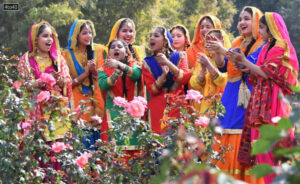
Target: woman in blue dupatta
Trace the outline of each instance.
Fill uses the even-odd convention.
[[[63,54],[70,70],[70,74],[72,78],[72,86],[71,109],[73,111],[80,106],[86,105],[88,110],[87,113],[80,114],[80,118],[84,120],[87,124],[92,124],[92,127],[99,129],[98,131],[91,130],[87,131],[88,135],[88,140],[83,141],[87,148],[91,148],[89,147],[94,144],[96,140],[100,138],[100,129],[99,124],[95,119],[97,119],[97,116],[103,118],[104,112],[104,100],[102,96],[101,90],[98,85],[98,77],[97,70],[102,66],[103,62],[103,54],[105,49],[103,45],[93,43],[93,39],[96,35],[93,23],[89,20],[84,20],[80,19],[75,21],[71,27],[68,40],[68,45],[66,49]],[[88,60],[88,53],[90,57]]]
[[[154,28],[150,36],[149,42],[152,55],[145,58],[142,68],[142,72],[147,89],[151,97],[148,106],[150,110],[150,117],[151,127],[154,132],[159,134],[164,133],[161,127],[161,120],[163,117],[167,102],[165,94],[184,95],[184,85],[187,84],[190,78],[191,74],[189,70],[187,60],[184,54],[180,52],[174,52],[172,49],[172,37],[169,31],[165,27],[159,26]],[[178,117],[179,113],[177,107],[168,112],[168,117]]]

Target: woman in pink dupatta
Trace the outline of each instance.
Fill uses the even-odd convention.
[[[27,87],[28,92],[34,92],[33,88],[39,89],[43,92],[60,99],[60,109],[62,114],[68,113],[68,103],[71,97],[72,81],[69,74],[69,70],[64,59],[61,55],[59,43],[56,31],[48,22],[42,20],[42,22],[32,25],[30,29],[28,37],[29,43],[29,50],[21,58],[18,64],[18,68],[20,76],[24,81],[30,81],[31,86]],[[44,124],[49,117],[44,114],[45,110],[51,102],[51,100],[39,101],[39,94],[37,97],[31,96],[38,99],[36,103],[29,112],[29,118],[24,121],[33,125],[37,124]],[[55,129],[52,133],[53,137],[50,137],[48,127],[46,127],[43,136],[48,145],[52,145],[54,140],[59,141],[66,135],[64,135],[70,128],[70,122],[54,122]],[[44,77],[48,75],[48,79],[55,80],[53,87],[43,85],[39,80]],[[59,162],[52,162],[44,163],[40,161],[40,167],[46,168],[48,164],[51,164],[53,168],[57,170],[61,168]],[[47,155],[52,156],[54,152],[50,151]],[[50,78],[52,74],[53,78]]]
[[[272,120],[273,117],[288,117],[291,109],[288,103],[284,100],[284,96],[291,95],[293,93],[290,87],[298,84],[297,78],[299,69],[297,56],[294,48],[290,40],[288,31],[282,17],[277,13],[267,13],[260,19],[260,26],[259,31],[264,41],[268,42],[263,48],[258,58],[256,65],[251,63],[244,59],[242,55],[231,52],[226,53],[234,57],[238,57],[240,62],[247,67],[248,67],[254,76],[252,79],[254,86],[246,113],[245,117],[246,121],[245,126],[244,124],[238,160],[242,163],[247,164],[262,164],[264,163],[275,167],[274,158],[271,152],[256,155],[253,159],[250,154],[251,150],[251,144],[260,137],[259,132],[260,127],[265,124],[276,124]],[[276,175],[274,174],[270,174],[261,179],[261,183],[271,183]],[[289,146],[287,140],[284,146]]]

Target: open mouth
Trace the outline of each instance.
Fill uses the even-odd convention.
[[[155,42],[151,42],[150,45],[151,47],[155,46]]]
[[[130,42],[131,40],[131,38],[127,38],[123,40],[126,42]]]
[[[116,57],[118,57],[120,54],[117,52],[115,52],[114,55]]]
[[[50,43],[46,43],[46,47],[47,46],[51,47],[52,44]]]
[[[246,30],[247,28],[247,26],[241,26],[241,30]]]

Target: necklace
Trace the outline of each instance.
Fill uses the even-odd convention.
[[[40,55],[36,55],[35,57],[37,61],[38,60],[42,62],[44,61],[48,61],[50,58],[50,56],[49,55],[41,56]]]

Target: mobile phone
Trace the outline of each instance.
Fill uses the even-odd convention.
[[[237,53],[241,53],[241,52],[240,48],[236,47],[237,48],[232,49],[232,51]]]
[[[93,52],[91,46],[92,45],[88,45],[86,46],[87,54],[87,60],[92,60],[93,58]]]
[[[244,65],[238,62],[236,62],[236,67],[237,65],[238,69],[242,69],[246,68]],[[241,49],[237,47],[233,49],[232,48],[232,52],[241,53]]]

